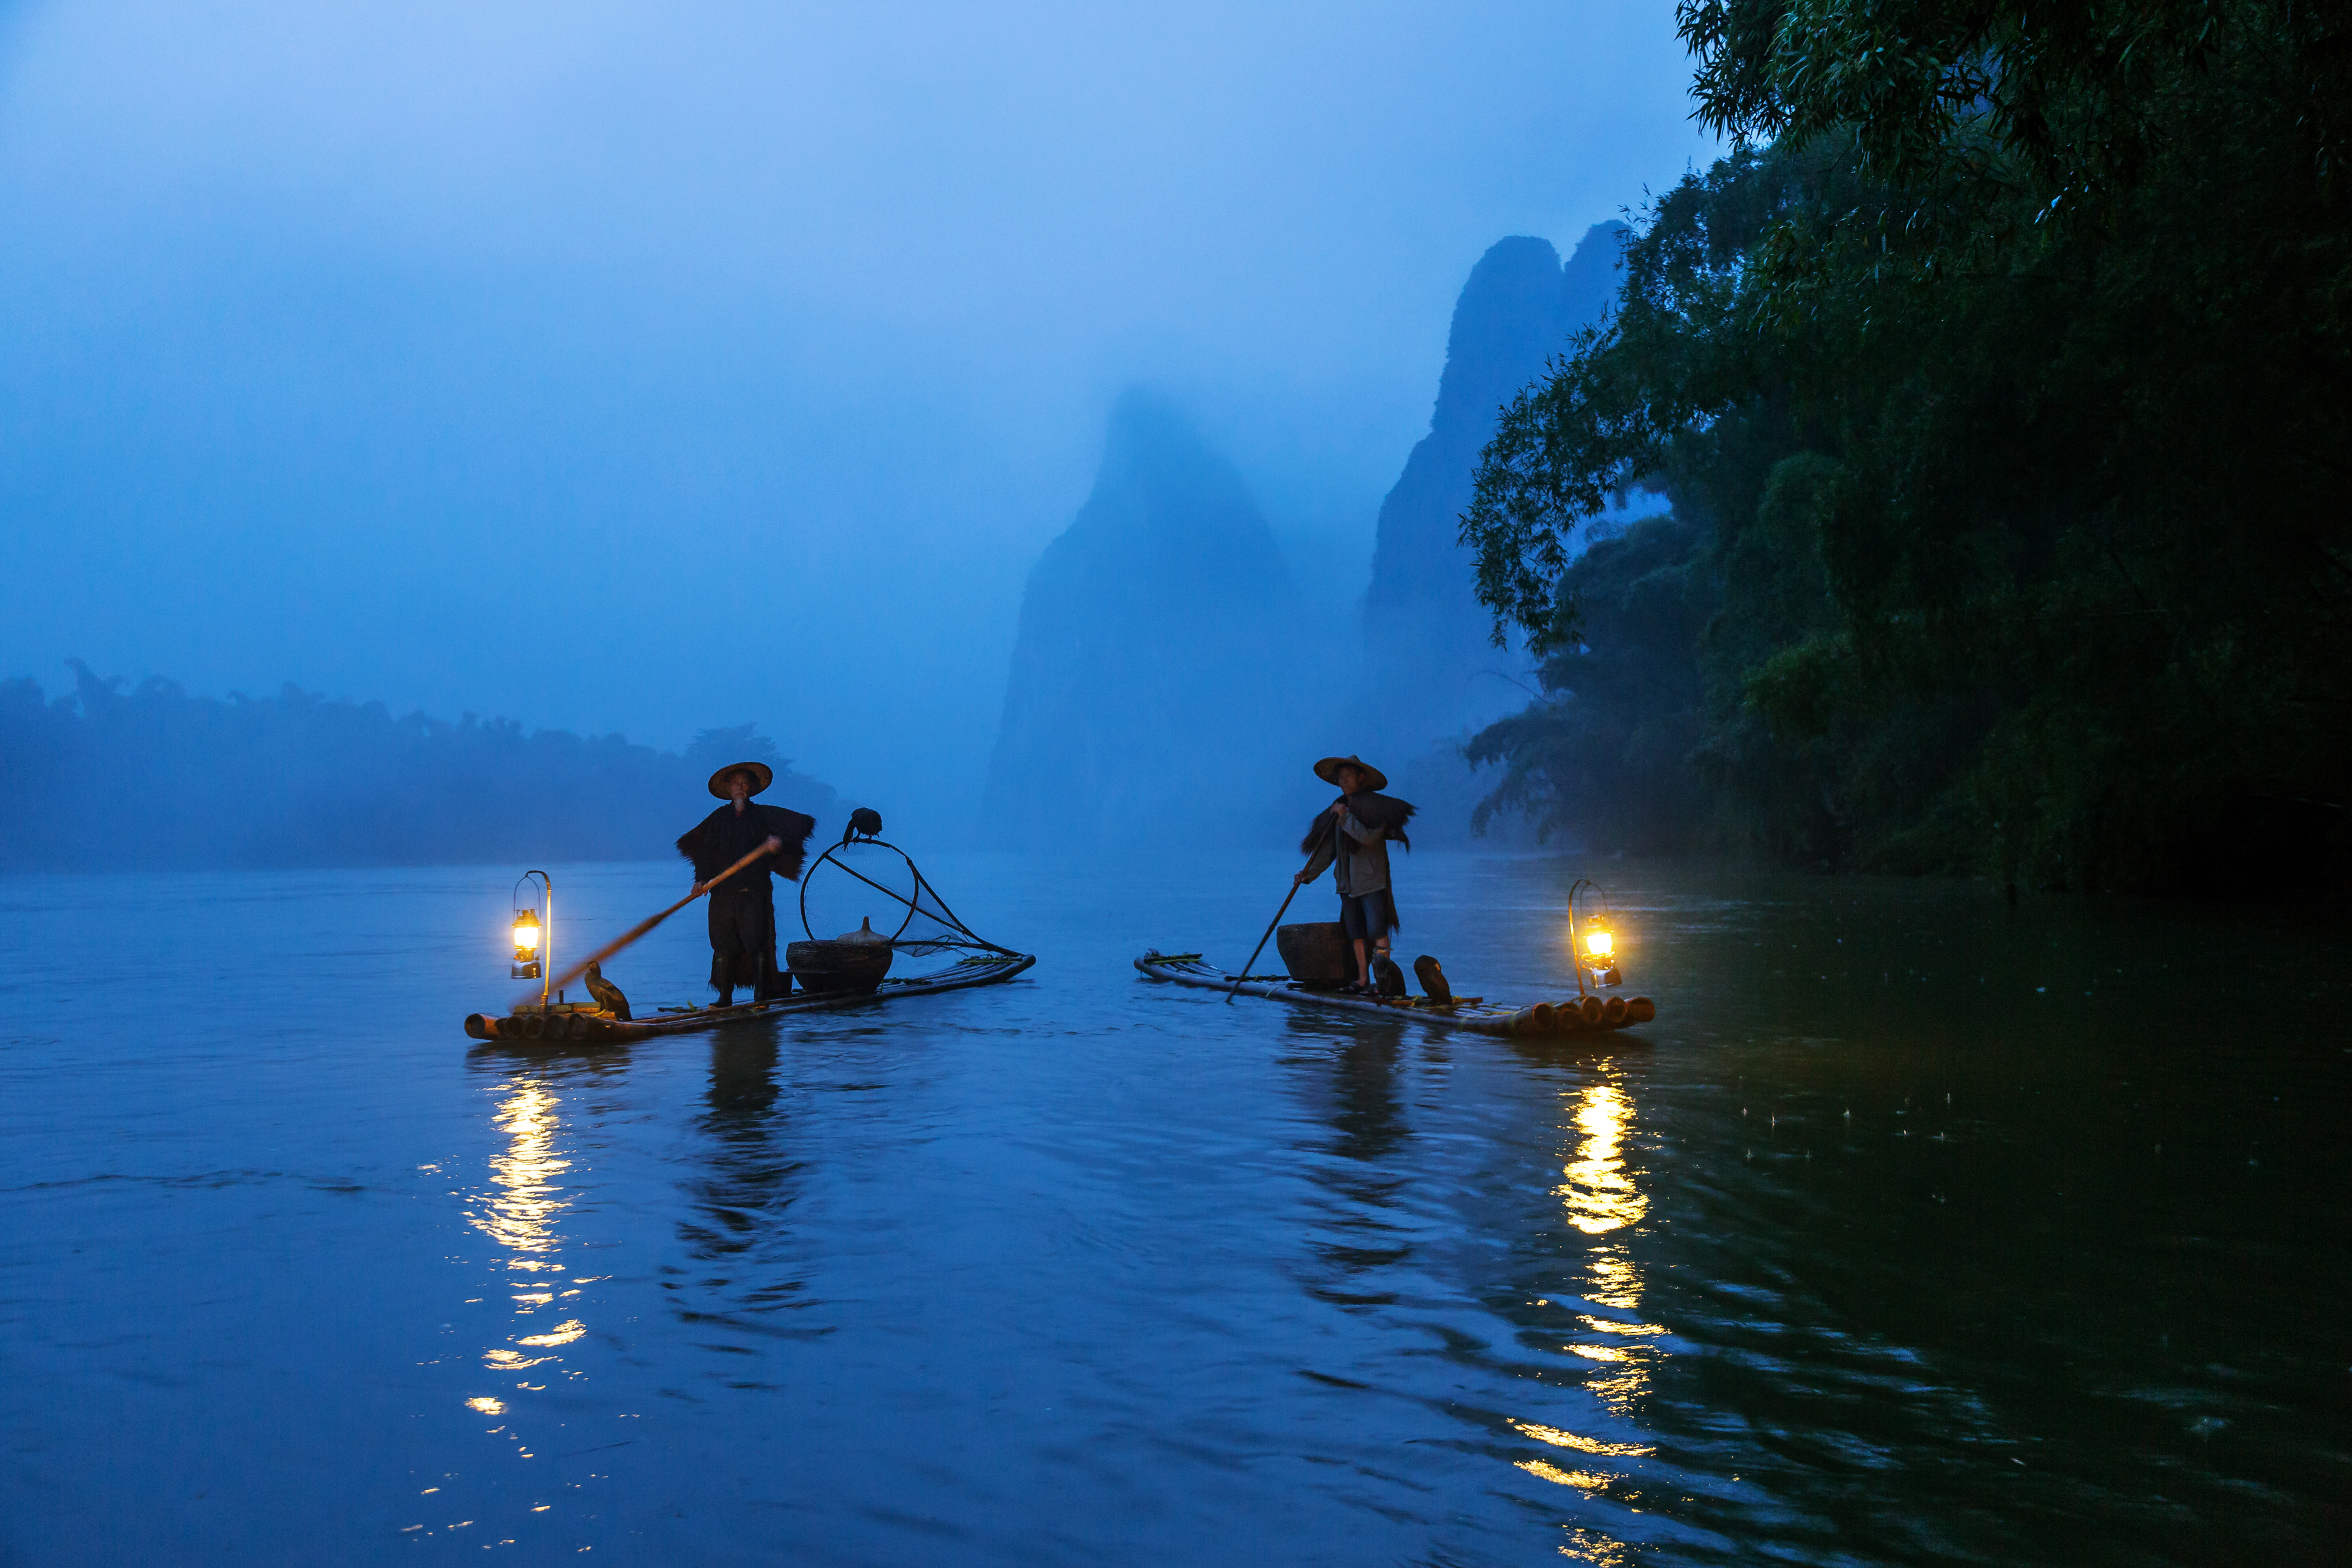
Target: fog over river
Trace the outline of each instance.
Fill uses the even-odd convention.
[[[925,868],[977,931],[1042,958],[1012,985],[605,1049],[517,1051],[467,1042],[459,1017],[510,997],[501,943],[511,868],[0,879],[0,1563],[405,1563],[496,1549],[532,1561],[723,1563],[2189,1563],[2317,1560],[2344,1531],[2347,1125],[2352,1108],[2341,924],[2280,910],[2029,898],[2013,916],[1982,885],[1769,877],[1611,865],[1629,978],[1660,1016],[1602,1047],[1493,1040],[1149,984],[1129,964],[1147,943],[1238,966],[1295,863],[1278,853],[1175,857],[1150,881],[1124,863],[924,853]],[[1403,953],[1437,952],[1462,992],[1557,995],[1567,860],[1424,852],[1398,859]],[[686,890],[675,864],[555,867],[560,942],[610,932]],[[639,1007],[698,999],[708,955],[692,910],[613,965]]]

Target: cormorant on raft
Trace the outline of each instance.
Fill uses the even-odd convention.
[[[597,963],[592,962],[587,964],[583,975],[584,984],[591,995],[604,1011],[619,1021],[632,1021],[632,1016],[626,996],[618,986],[604,978]]]

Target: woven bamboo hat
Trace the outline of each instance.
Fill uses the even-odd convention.
[[[722,800],[732,799],[728,784],[730,776],[739,772],[750,773],[751,780],[751,795],[755,796],[769,788],[772,782],[772,770],[766,764],[756,762],[743,762],[724,766],[710,776],[708,788],[712,795]]]
[[[1378,792],[1386,789],[1389,781],[1381,771],[1354,754],[1324,758],[1314,763],[1314,773],[1322,782],[1338,785],[1337,771],[1343,765],[1357,768],[1364,776],[1363,789]]]

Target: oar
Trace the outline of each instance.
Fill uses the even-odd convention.
[[[1283,915],[1302,884],[1295,879],[1290,889],[1243,970],[1235,979],[1226,999],[1229,1005],[1238,994],[1238,985],[1248,978],[1257,958],[1279,924]],[[1318,830],[1307,853],[1310,863],[1316,850],[1319,849],[1322,837],[1328,829],[1333,819],[1327,816],[1326,821]]]
[[[646,920],[585,959],[574,963],[555,978],[549,989],[559,991],[579,978],[590,965],[601,963],[646,934],[680,909],[782,846],[782,840],[772,837],[767,842],[709,880],[696,885],[686,898]],[[528,995],[514,1007],[517,1012],[529,1005],[531,999]]]

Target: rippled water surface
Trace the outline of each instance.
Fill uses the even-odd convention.
[[[1147,984],[1129,965],[1147,943],[1238,965],[1286,884],[1288,859],[1204,857],[1162,885],[1124,868],[927,855],[925,867],[980,931],[1043,957],[1013,985],[610,1049],[526,1052],[468,1043],[458,1020],[512,995],[499,942],[512,869],[0,880],[0,1561],[28,1563],[404,1562],[459,1553],[670,1563],[1376,1563],[2342,1561],[2352,1487],[2352,1041],[2344,925],[2314,912],[2032,899],[2013,917],[1980,887],[1609,867],[1633,982],[1661,1016],[1608,1049],[1506,1042]],[[1460,991],[1512,999],[1556,994],[1565,861],[1424,854],[1400,860],[1405,954],[1439,953]],[[560,934],[614,931],[684,891],[676,866],[555,867]],[[612,967],[639,1005],[691,999],[708,953],[691,910]]]

